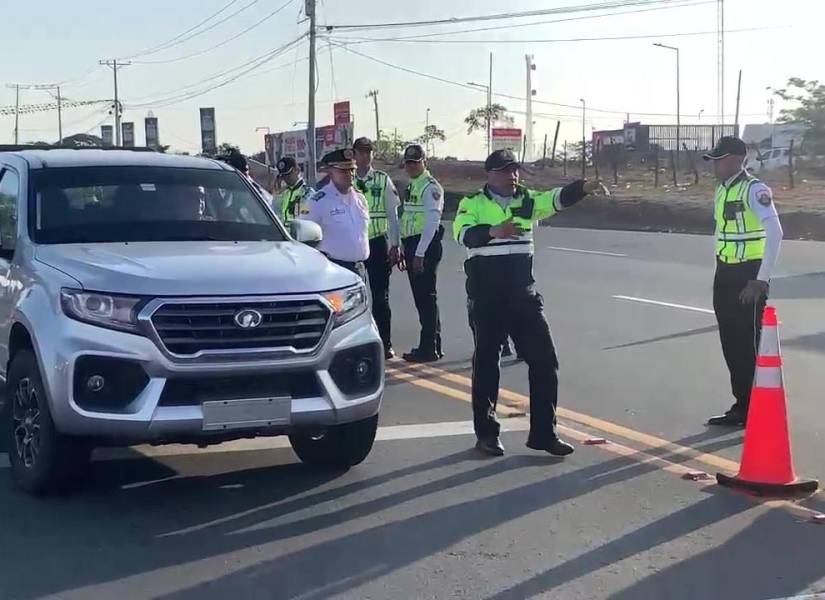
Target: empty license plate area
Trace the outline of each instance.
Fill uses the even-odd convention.
[[[203,431],[218,431],[234,429],[276,426],[290,423],[291,411],[291,398],[287,397],[210,401],[202,403],[203,421]]]

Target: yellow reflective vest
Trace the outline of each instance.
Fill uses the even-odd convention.
[[[400,237],[403,239],[422,234],[424,229],[426,208],[423,201],[423,196],[426,189],[431,185],[438,184],[437,180],[426,169],[421,175],[411,180],[408,186],[406,196],[401,205],[400,220]]]
[[[280,198],[281,202],[281,214],[285,225],[300,216],[303,201],[313,192],[303,179],[297,182],[294,186],[287,188]]]
[[[760,219],[750,207],[750,189],[759,180],[748,174],[743,174],[729,188],[722,184],[716,189],[715,208],[716,234],[716,252],[718,260],[727,264],[733,264],[762,259],[765,253],[766,233]]]
[[[388,231],[388,225],[386,209],[386,194],[387,184],[389,177],[385,172],[377,170],[373,170],[369,179],[362,179],[356,176],[354,183],[356,189],[362,193],[366,198],[369,210],[370,222],[368,235],[369,239],[386,235]]]

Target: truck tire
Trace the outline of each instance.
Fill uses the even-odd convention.
[[[366,419],[350,423],[329,427],[322,433],[317,435],[304,431],[293,432],[289,437],[292,448],[301,461],[310,465],[339,468],[348,468],[364,461],[371,451],[377,430],[378,415]]]
[[[3,425],[13,481],[21,489],[33,495],[43,495],[63,490],[82,479],[88,466],[92,448],[79,439],[60,434],[53,423],[35,355],[29,350],[23,350],[14,357],[10,366],[6,386],[5,420]]]

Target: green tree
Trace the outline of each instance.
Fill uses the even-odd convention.
[[[417,140],[417,142],[423,145],[427,149],[433,147],[432,151],[428,150],[427,154],[434,153],[434,143],[437,141],[446,141],[445,132],[436,125],[435,124],[426,126],[424,132]]]
[[[473,110],[465,117],[464,122],[468,127],[467,134],[469,135],[476,131],[482,131],[486,132],[489,123],[498,120],[502,120],[505,116],[507,109],[503,105],[494,103],[488,106],[487,105]]]
[[[779,122],[785,123],[796,122],[806,125],[810,128],[805,137],[805,142],[809,151],[818,154],[825,153],[825,86],[817,80],[809,80],[793,77],[788,80],[786,88],[774,91],[776,95],[787,102],[794,102],[796,106],[784,109],[780,113]]]
[[[391,135],[382,130],[380,133],[380,138],[377,142],[375,152],[376,156],[384,160],[395,160],[399,158],[404,149],[409,143],[405,138],[394,131]]]

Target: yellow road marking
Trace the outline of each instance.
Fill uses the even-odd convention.
[[[738,471],[739,466],[737,462],[715,455],[701,452],[689,447],[683,446],[655,436],[631,429],[609,421],[588,415],[563,407],[559,407],[557,413],[560,418],[576,422],[609,434],[637,442],[651,448],[668,450],[668,452],[686,457],[709,466],[734,473]],[[462,375],[425,365],[411,364],[410,366],[414,369],[466,387],[471,386],[472,380]],[[499,394],[502,399],[510,401],[509,407],[525,410],[529,405],[529,397],[506,389],[501,389]],[[399,372],[392,369],[387,372],[394,375]]]
[[[559,417],[642,444],[650,450],[661,449],[706,465],[734,472],[738,471],[739,463],[711,454],[705,453],[601,419],[566,409],[560,408],[558,412]],[[387,368],[387,375],[465,402],[472,402],[469,394],[411,375],[409,371],[413,370],[468,387],[472,381],[464,376],[427,365],[409,364],[405,371],[394,368]],[[630,458],[641,464],[652,464],[667,472],[681,476],[691,473],[693,469],[657,456],[612,441],[598,447],[611,453]],[[809,521],[821,516],[820,512],[803,506],[791,500],[770,499],[748,496],[752,500],[769,508],[778,508],[801,520]],[[497,409],[516,411],[523,407],[519,414],[524,414],[524,407],[529,406],[529,397],[502,388],[499,393],[501,398],[515,402],[517,406],[507,404]],[[577,442],[584,442],[592,436],[560,423],[559,429]],[[716,484],[715,477],[695,482],[703,487]]]

